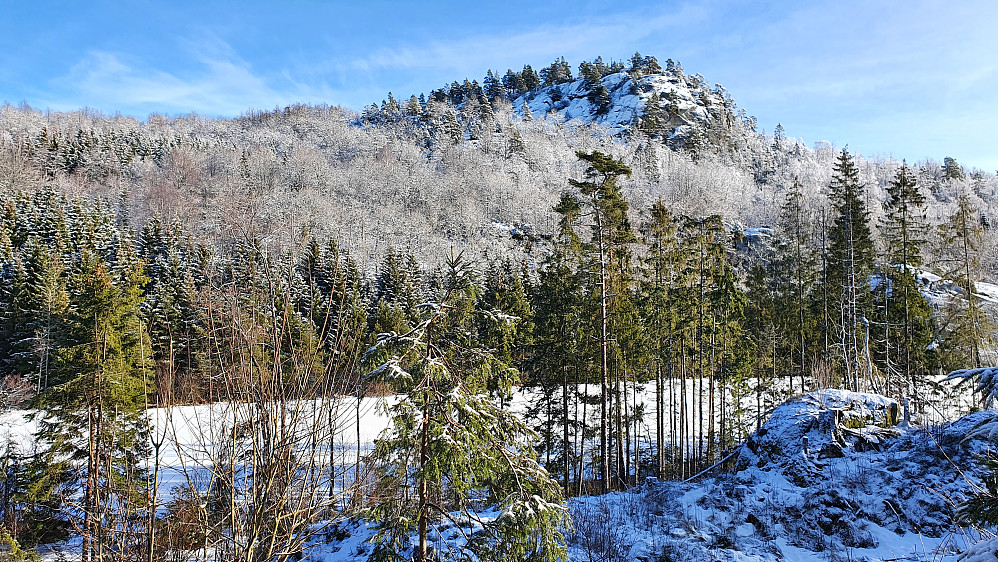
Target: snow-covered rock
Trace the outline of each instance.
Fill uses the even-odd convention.
[[[846,559],[874,561],[927,559],[955,561],[963,550],[970,560],[995,560],[988,546],[971,547],[979,535],[956,524],[953,510],[981,483],[977,456],[990,446],[970,431],[995,414],[989,411],[975,413],[937,428],[899,424],[899,404],[883,396],[822,389],[779,406],[759,431],[737,450],[734,462],[693,482],[651,481],[631,492],[577,500],[572,513],[601,512],[600,524],[613,529],[618,541],[639,547],[638,559],[745,561]],[[588,559],[584,543],[573,543],[573,559]]]
[[[609,102],[603,107],[590,98],[593,89],[583,77],[570,82],[553,85],[525,94],[513,101],[513,108],[522,113],[523,104],[527,104],[532,115],[569,121],[574,119],[597,124],[616,134],[632,129],[648,109],[647,105],[653,93],[657,93],[664,121],[663,137],[674,139],[688,136],[697,127],[701,128],[720,120],[723,125],[730,125],[734,118],[732,111],[734,105],[721,86],[710,87],[701,76],[685,74],[664,69],[661,73],[634,77],[624,71],[604,76],[599,84],[608,91]]]

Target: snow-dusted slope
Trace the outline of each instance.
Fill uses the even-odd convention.
[[[525,103],[533,116],[547,116],[567,121],[574,119],[599,124],[612,133],[621,133],[635,126],[648,109],[647,104],[653,93],[658,93],[659,107],[663,115],[662,134],[668,138],[685,135],[695,126],[705,127],[719,120],[726,126],[731,124],[733,103],[721,86],[709,87],[700,75],[687,76],[680,72],[664,70],[659,74],[633,77],[624,71],[603,77],[600,83],[607,90],[609,97],[605,113],[601,113],[601,104],[593,100],[590,94],[596,86],[592,86],[584,79],[550,86],[521,96],[513,102],[514,108],[522,114]]]
[[[994,412],[979,412],[947,425],[929,428],[904,426],[897,402],[878,396],[825,389],[779,407],[767,423],[740,448],[732,465],[702,481],[686,483],[652,482],[633,492],[576,500],[577,527],[572,559],[586,560],[587,541],[581,535],[592,526],[614,529],[611,542],[626,550],[624,559],[647,560],[955,560],[959,552],[981,539],[977,533],[953,523],[954,507],[979,483],[974,456],[989,447],[983,440],[964,440],[970,429]]]

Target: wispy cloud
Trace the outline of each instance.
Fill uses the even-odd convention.
[[[403,45],[380,49],[367,56],[349,61],[339,68],[373,72],[387,70],[432,69],[436,70],[479,71],[485,68],[497,68],[501,65],[511,65],[563,56],[574,58],[590,58],[599,53],[627,53],[642,38],[655,33],[663,33],[682,25],[689,25],[705,19],[708,9],[700,5],[687,3],[676,8],[620,13],[601,18],[584,18],[560,25],[542,24],[512,33],[491,33],[457,37],[447,40],[438,40],[426,45]]]
[[[58,83],[68,85],[57,99],[49,100],[47,105],[57,109],[74,109],[84,105],[91,105],[105,110],[129,113],[154,112],[185,113],[195,111],[203,114],[229,116],[240,114],[250,108],[266,108],[298,101],[312,100],[330,94],[323,88],[312,88],[296,83],[289,83],[280,77],[270,78],[259,74],[226,43],[218,38],[211,35],[186,39],[181,40],[181,58],[186,58],[184,71],[171,72],[149,66],[147,62],[122,53],[91,50]]]

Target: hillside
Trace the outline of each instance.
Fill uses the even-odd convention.
[[[552,234],[556,219],[551,210],[570,178],[582,173],[575,150],[600,150],[621,158],[635,173],[621,185],[632,204],[633,224],[640,224],[651,203],[661,198],[677,215],[721,214],[727,222],[748,227],[774,225],[789,187],[798,180],[812,212],[824,207],[835,148],[819,142],[812,148],[786,134],[757,131],[753,121],[721,86],[710,87],[700,75],[685,73],[675,64],[619,70],[596,78],[578,78],[492,99],[432,95],[414,108],[397,102],[358,115],[341,108],[298,106],[253,112],[236,119],[154,115],[144,121],[89,112],[45,113],[7,105],[0,109],[0,188],[28,189],[43,183],[71,195],[100,198],[123,209],[136,225],[156,214],[169,223],[175,219],[198,237],[219,246],[257,235],[282,248],[294,243],[304,231],[338,240],[366,265],[378,261],[388,247],[404,249],[427,261],[439,261],[453,246],[478,256],[522,258],[529,249],[492,225],[527,225],[539,238]],[[928,219],[936,225],[951,213],[959,190],[968,189],[989,224],[995,222],[997,181],[991,173],[959,169],[949,178],[940,162],[911,163],[919,183],[930,197]],[[873,222],[879,219],[886,188],[898,163],[882,158],[859,157],[861,178],[869,188]],[[983,252],[986,270],[996,270],[993,241]],[[651,96],[659,97],[659,114],[649,122],[647,111]],[[591,94],[605,88],[605,99]],[[534,117],[524,117],[524,102]]]

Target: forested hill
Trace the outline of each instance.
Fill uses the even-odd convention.
[[[501,79],[490,70],[480,86],[476,80],[453,84],[430,92],[429,101],[459,107],[469,122],[467,133],[471,140],[478,140],[489,134],[486,124],[494,120],[495,104],[509,102],[522,118],[529,120],[535,115],[566,121],[576,120],[599,125],[611,133],[623,136],[642,134],[661,140],[673,149],[683,148],[693,155],[706,150],[733,149],[740,145],[736,128],[736,104],[721,84],[711,87],[701,74],[687,75],[680,63],[669,58],[663,68],[654,56],[642,56],[637,52],[626,65],[620,62],[604,63],[601,57],[580,63],[577,76],[562,57],[538,73],[526,64],[519,73],[508,69]],[[426,95],[413,96],[403,105],[389,93],[388,99],[364,109],[362,122],[380,124],[421,115],[427,102]],[[442,125],[455,139],[459,138],[456,121],[445,114]],[[754,128],[754,119],[739,110],[737,119],[750,128]]]
[[[136,228],[153,215],[181,225],[197,239],[218,247],[239,239],[260,238],[273,247],[286,247],[304,232],[338,240],[363,265],[375,264],[391,246],[436,263],[453,247],[479,256],[523,258],[525,247],[514,235],[542,238],[554,233],[557,218],[552,210],[570,177],[578,177],[583,169],[574,152],[598,150],[622,159],[634,172],[620,185],[631,203],[635,223],[660,198],[676,215],[720,215],[728,225],[773,226],[791,184],[799,182],[809,210],[824,208],[836,149],[823,143],[810,148],[779,130],[765,135],[720,86],[710,87],[700,75],[685,73],[679,63],[637,55],[628,63],[584,62],[575,75],[562,58],[545,69],[486,75],[482,85],[468,80],[400,103],[392,97],[358,115],[341,108],[299,105],[227,119],[151,116],[145,121],[90,112],[46,113],[6,105],[0,109],[0,187],[7,190],[32,189],[43,183],[71,196],[99,198],[123,210]],[[996,180],[992,174],[962,169],[955,160],[908,163],[929,200],[927,220],[936,225],[951,213],[960,190],[966,190],[986,221],[994,222]],[[874,223],[878,222],[897,161],[856,158]]]

